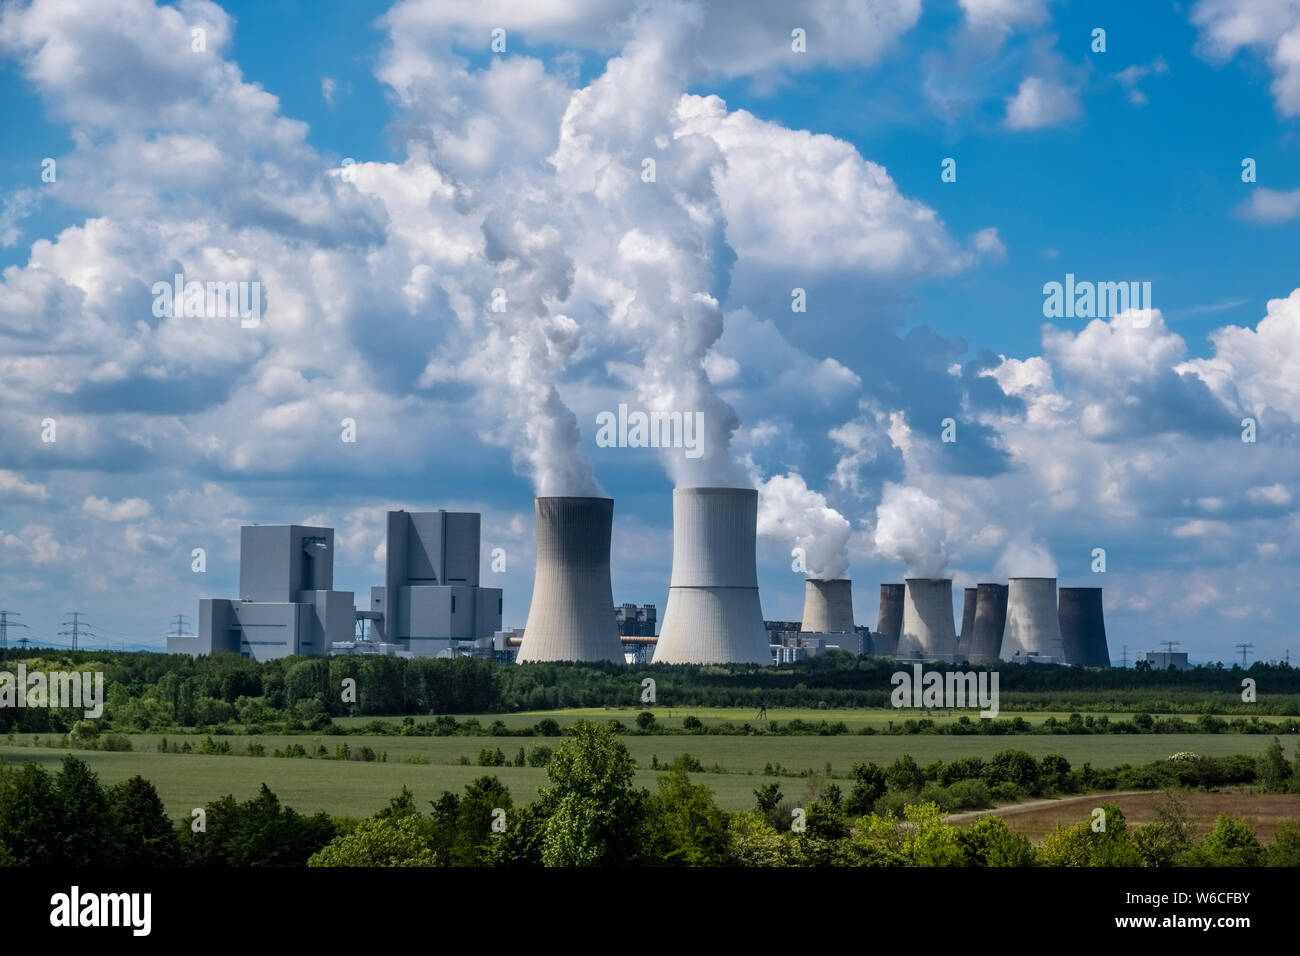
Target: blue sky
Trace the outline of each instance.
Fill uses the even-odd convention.
[[[160,642],[169,614],[195,614],[198,597],[234,594],[238,524],[314,520],[339,529],[338,585],[364,593],[379,579],[375,553],[384,507],[482,509],[486,547],[507,547],[506,623],[522,625],[531,585],[531,495],[589,468],[616,503],[615,600],[665,603],[670,554],[670,488],[689,477],[670,456],[594,445],[594,414],[623,402],[735,410],[735,434],[718,436],[716,467],[757,483],[764,501],[759,553],[765,616],[797,618],[803,590],[788,553],[801,542],[854,578],[858,623],[874,623],[876,584],[926,567],[964,584],[1050,569],[1066,584],[1106,586],[1112,649],[1147,650],[1174,638],[1197,659],[1228,659],[1238,639],[1275,659],[1295,644],[1300,398],[1300,241],[1300,65],[1279,38],[1300,35],[1296,3],[1062,3],[1043,0],[883,1],[828,8],[774,3],[652,4],[638,16],[628,2],[509,4],[238,3],[162,5],[122,0],[59,17],[49,3],[9,5],[0,24],[0,442],[0,607],[20,610],[37,635],[53,635],[68,609],[85,609],[104,635]],[[264,330],[149,318],[147,289],[175,266],[225,279],[260,275],[270,298]],[[1150,280],[1154,315],[1044,321],[1042,285],[1069,274],[1095,281]],[[472,303],[500,282],[534,308],[499,318]],[[653,151],[662,176],[651,194],[591,171],[631,172]],[[932,504],[943,528],[924,542],[880,533],[881,526],[921,528]],[[628,254],[626,236],[647,236],[668,252],[655,266]],[[713,294],[717,311],[694,317],[681,289]],[[361,440],[342,447],[336,421],[357,416]],[[38,442],[45,416],[67,425],[54,447]],[[206,25],[209,50],[185,48],[193,25]],[[1260,441],[1242,443],[1238,421],[1258,417]],[[189,552],[208,549],[208,574],[190,574]],[[58,159],[58,183],[41,183],[42,158]],[[789,311],[793,287],[807,290],[808,312]],[[495,25],[508,31],[504,55],[488,49]],[[807,30],[807,53],[790,51],[791,28]],[[957,442],[939,441],[941,419],[957,421]],[[1094,547],[1108,552],[1105,576],[1090,571]],[[1241,181],[1243,157],[1257,161],[1257,183]],[[956,159],[957,182],[940,181],[944,158]],[[1096,27],[1106,30],[1106,52],[1090,50]],[[581,439],[565,444],[569,413]]]

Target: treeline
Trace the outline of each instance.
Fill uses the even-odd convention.
[[[796,707],[800,708],[887,707],[892,686],[890,676],[902,666],[883,658],[857,658],[838,652],[782,667],[661,665],[626,667],[610,664],[502,664],[485,660],[373,657],[287,658],[261,663],[225,653],[201,658],[140,652],[18,650],[0,651],[0,669],[11,670],[22,659],[30,670],[100,670],[105,673],[107,726],[123,733],[236,723],[252,728],[275,723],[280,731],[323,730],[332,717],[366,715],[431,715],[634,705],[640,701],[644,677],[656,680],[656,700],[676,706]],[[1170,672],[1007,665],[999,668],[1002,710],[1015,710],[1020,695],[1026,708],[1063,710],[1114,709],[1150,712],[1300,715],[1300,669],[1257,664],[1248,670],[1222,667]],[[82,713],[74,709],[0,708],[0,732],[71,732]],[[1260,703],[1241,701],[1243,676],[1255,680]]]
[[[480,776],[459,793],[445,792],[424,811],[405,787],[382,811],[363,821],[302,815],[285,806],[263,785],[257,797],[241,803],[227,795],[188,821],[169,822],[153,786],[139,777],[105,789],[83,761],[69,755],[55,775],[32,763],[16,768],[0,764],[0,864],[14,866],[501,866],[1215,866],[1300,865],[1300,821],[1284,821],[1267,847],[1243,820],[1222,814],[1209,834],[1197,840],[1181,799],[1171,792],[1154,823],[1130,827],[1119,807],[1106,802],[1082,822],[1057,829],[1036,847],[994,815],[963,829],[950,824],[930,785],[952,792],[961,784],[979,783],[1001,796],[1066,791],[1091,780],[1087,766],[1077,775],[1062,758],[1005,751],[986,761],[957,761],[921,768],[906,757],[885,768],[857,765],[849,793],[829,782],[800,806],[784,797],[777,782],[756,789],[754,810],[732,814],[720,808],[708,787],[691,781],[699,765],[680,757],[650,790],[634,786],[635,763],[611,726],[581,721],[547,761],[548,784],[533,803],[517,807],[507,787],[494,776]],[[1198,758],[1192,755],[1147,768],[1160,786],[1196,782],[1208,787],[1231,776],[1273,778],[1284,789],[1300,782],[1300,760],[1288,762],[1279,748],[1260,758]],[[1109,782],[1128,785],[1121,773]]]

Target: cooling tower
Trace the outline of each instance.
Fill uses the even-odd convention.
[[[610,571],[610,558],[613,500],[608,498],[578,497],[539,497],[535,499],[537,558],[531,605],[517,659],[520,663],[532,661],[606,661],[625,662],[615,622]]]
[[[851,581],[847,579],[821,580],[807,579],[805,590],[805,600],[801,628],[805,632],[854,633]]]
[[[957,651],[958,660],[968,659],[970,643],[972,639],[977,599],[977,588],[965,588],[961,629],[958,636]]]
[[[1065,661],[1057,608],[1057,578],[1024,577],[1009,579],[1006,620],[1000,655],[1001,659],[1008,661],[1031,654]]]
[[[1104,623],[1101,588],[1065,587],[1059,589],[1059,622],[1066,663],[1085,666],[1106,667],[1111,666]]]
[[[975,608],[971,636],[965,651],[967,660],[973,663],[995,661],[999,659],[1005,626],[1007,612],[1008,586],[995,583],[979,583],[975,589],[976,595]]]
[[[897,650],[902,627],[905,585],[900,583],[881,583],[879,609],[875,653],[884,656],[894,656]]]
[[[901,634],[896,655],[899,659],[941,660],[950,661],[956,654],[957,638],[954,625],[952,602],[952,580],[947,579],[908,578],[906,582]]]
[[[675,488],[673,495],[673,559],[669,595],[653,659],[654,663],[719,663],[744,662],[771,664],[772,656],[760,606],[755,555],[758,492],[749,488]]]

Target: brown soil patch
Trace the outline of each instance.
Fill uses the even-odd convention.
[[[1037,843],[1058,826],[1065,826],[1088,821],[1092,809],[1105,802],[1117,805],[1131,826],[1157,820],[1159,809],[1167,804],[1168,798],[1163,791],[1135,793],[1094,793],[1089,795],[1005,806],[993,810],[950,815],[950,822],[958,824],[969,823],[982,816],[995,815],[1002,817],[1011,829]],[[1257,793],[1246,790],[1222,790],[1217,792],[1177,791],[1177,797],[1185,804],[1192,827],[1199,836],[1211,831],[1219,814],[1224,813],[1244,819],[1264,843],[1270,842],[1277,824],[1288,819],[1300,822],[1300,794]]]

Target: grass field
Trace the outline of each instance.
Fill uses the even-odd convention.
[[[159,754],[157,735],[132,735],[133,752],[76,751],[110,784],[138,773],[156,784],[170,814],[188,817],[190,809],[227,793],[246,799],[264,782],[287,804],[304,811],[324,810],[334,815],[366,816],[381,808],[405,784],[424,802],[447,789],[458,790],[478,775],[494,774],[510,787],[517,802],[529,802],[545,782],[545,770],[535,768],[458,766],[461,756],[475,762],[481,749],[498,747],[512,760],[520,747],[559,746],[564,738],[427,737],[264,735],[257,738],[269,752],[295,742],[313,752],[319,742],[331,753],[344,741],[354,750],[365,745],[388,755],[386,762],[176,754]],[[874,761],[885,766],[906,752],[921,764],[970,756],[989,756],[1003,749],[1022,749],[1037,757],[1060,752],[1076,767],[1087,761],[1098,767],[1153,761],[1183,750],[1212,755],[1261,752],[1272,738],[1260,735],[1178,735],[957,737],[936,735],[748,737],[676,735],[672,736],[629,736],[622,739],[639,765],[638,785],[653,787],[652,756],[663,764],[688,751],[708,769],[717,763],[728,772],[695,775],[713,789],[721,806],[730,810],[751,808],[754,788],[775,778],[762,776],[766,763],[780,764],[787,770],[847,773],[855,762]],[[55,767],[64,751],[42,747],[0,745],[0,757],[15,762],[34,760]],[[818,778],[785,778],[779,780],[786,796],[800,801],[816,790]],[[248,737],[221,737],[237,752],[244,750]],[[427,765],[399,762],[418,754],[430,760]]]

